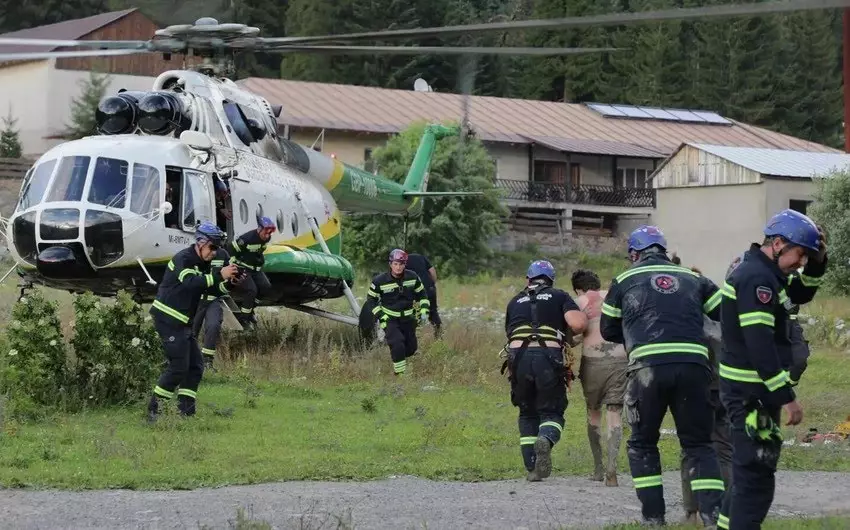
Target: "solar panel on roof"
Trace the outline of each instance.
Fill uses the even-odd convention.
[[[640,118],[652,118],[652,116],[637,107],[632,106],[618,105],[614,105],[613,108],[620,111],[629,117]]]
[[[664,109],[647,107],[638,107],[643,111],[651,116],[656,119],[662,120],[679,121],[679,119]]]
[[[622,112],[618,110],[614,107],[610,105],[598,104],[594,103],[592,104],[587,104],[590,108],[598,112],[604,116],[614,116],[623,117],[627,115]]]
[[[692,122],[699,123],[703,123],[706,121],[690,111],[686,110],[671,109],[667,109],[670,113],[677,117],[682,121]]]
[[[731,124],[731,122],[718,114],[713,112],[701,111],[692,111],[692,113],[702,118],[710,123],[725,124]]]

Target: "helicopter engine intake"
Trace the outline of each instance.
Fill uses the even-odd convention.
[[[100,134],[107,135],[130,134],[139,130],[145,134],[163,136],[189,129],[192,121],[192,116],[189,108],[182,100],[180,95],[170,91],[140,92],[125,91],[103,99],[99,104],[96,113],[97,130]]]

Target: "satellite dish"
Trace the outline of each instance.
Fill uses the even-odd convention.
[[[414,83],[414,90],[418,92],[431,92],[432,90],[428,83],[422,78],[418,78]]]

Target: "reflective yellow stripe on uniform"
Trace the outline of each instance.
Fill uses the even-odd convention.
[[[193,399],[197,397],[197,395],[196,391],[194,391],[187,389],[180,388],[177,392],[178,397],[179,396],[185,396],[193,398]]]
[[[622,318],[622,310],[603,302],[601,311],[606,315],[613,318]]]
[[[718,515],[717,527],[720,529],[724,530],[728,530],[730,521],[728,517],[722,514]]]
[[[170,316],[185,324],[189,322],[189,317],[166,305],[158,300],[154,300],[151,306]]]
[[[695,354],[702,355],[708,359],[709,357],[709,352],[707,347],[703,345],[694,343],[660,343],[656,344],[647,344],[633,349],[629,355],[630,359],[636,359],[653,355],[666,354]]]
[[[776,375],[767,380],[763,380],[757,371],[744,369],[734,368],[720,362],[719,367],[719,376],[725,379],[738,382],[758,384],[763,383],[771,392],[781,388],[788,382],[790,382],[790,376],[788,372],[783,370]]]
[[[215,349],[207,348],[201,348],[201,350],[203,354],[212,356],[215,355],[216,351]]]
[[[761,324],[771,327],[775,327],[775,316],[771,313],[760,311],[753,312],[750,312],[739,314],[739,318],[740,326],[743,327]]]
[[[543,325],[545,326],[539,326],[537,331],[536,336],[542,339],[549,339],[557,341],[562,340],[561,335],[558,331],[551,327]],[[510,340],[521,339],[531,337],[535,335],[533,327],[529,325],[520,325],[511,332]]]
[[[185,277],[189,275],[200,274],[201,274],[198,270],[187,268],[181,271],[178,276],[178,281],[183,282]]]
[[[616,277],[616,282],[621,283],[625,279],[634,275],[643,273],[654,272],[682,273],[691,275],[697,277],[701,276],[699,274],[687,268],[674,265],[657,265],[638,267],[625,272]]]
[[[522,436],[524,437],[520,437],[520,445],[533,445],[536,443],[537,437],[535,436]]]
[[[635,489],[640,489],[650,487],[658,487],[662,486],[662,475],[653,475],[655,476],[633,477],[633,481]]]
[[[724,491],[725,488],[723,480],[717,479],[693,479],[690,483],[692,491],[707,490],[715,490]]]
[[[814,277],[808,276],[802,273],[799,277],[802,284],[807,287],[816,287],[821,285],[823,281],[823,277]]]
[[[383,284],[377,287],[383,292],[388,292],[398,288],[398,284],[394,283],[389,283],[391,284]]]
[[[155,386],[154,390],[154,394],[160,397],[166,398],[167,399],[171,399],[174,397],[174,393],[166,390],[158,386]]]
[[[705,313],[709,313],[715,309],[719,305],[722,300],[723,294],[721,290],[717,290],[704,304],[703,309]]]
[[[728,282],[724,282],[723,286],[720,289],[722,295],[733,300],[736,300],[736,291],[734,287],[730,284]]]
[[[554,421],[549,421],[542,423],[539,425],[539,429],[541,429],[544,427],[552,427],[556,428],[559,432],[563,432],[563,427],[558,423]]]
[[[223,267],[224,265],[224,260],[213,260],[209,263],[214,267]]]
[[[415,280],[407,280],[402,283],[403,286],[406,287],[411,287],[416,284],[417,280],[413,279]]]

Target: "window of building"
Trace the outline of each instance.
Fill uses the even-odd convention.
[[[807,206],[813,201],[791,199],[789,202],[789,208],[802,214],[807,215]]]
[[[372,148],[364,148],[364,170],[370,172],[370,173],[374,172],[375,168],[375,162],[372,156],[373,151]]]
[[[648,176],[651,174],[651,170],[630,168],[618,168],[617,173],[617,186],[623,188],[649,188],[652,186],[647,181]]]
[[[564,185],[566,181],[567,166],[565,162],[550,161],[542,160],[534,160],[534,167],[533,181],[537,182]]]
[[[570,163],[570,185],[573,187],[579,187],[581,184],[581,168],[580,164],[576,163]]]

